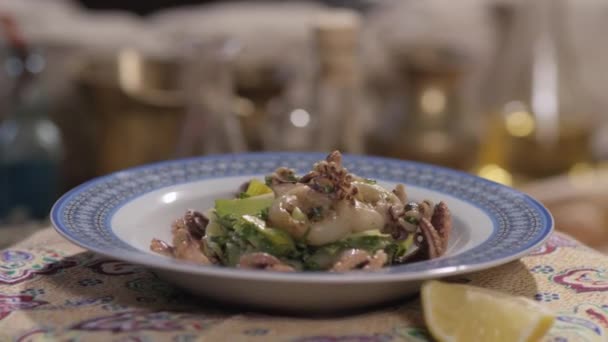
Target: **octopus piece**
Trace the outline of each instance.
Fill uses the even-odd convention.
[[[368,264],[362,269],[367,270],[378,270],[382,268],[387,263],[388,259],[388,257],[386,253],[382,250],[378,250],[371,258]]]
[[[308,229],[308,222],[294,218],[293,212],[297,206],[297,196],[286,194],[275,200],[269,209],[268,214],[268,219],[271,226],[278,227],[288,232],[292,236],[296,238],[302,238]]]
[[[201,252],[200,240],[196,240],[187,229],[183,223],[183,220],[179,220],[174,224],[173,235],[173,244],[174,254],[176,258],[206,265],[213,263]]]
[[[204,236],[206,227],[210,221],[206,216],[199,212],[194,210],[188,210],[183,218],[184,224],[194,239],[199,240]]]
[[[387,190],[381,186],[376,184],[371,184],[363,182],[353,182],[357,189],[356,199],[367,203],[374,204],[381,204],[384,202],[388,203],[392,205],[397,204],[403,205],[402,201],[399,198],[395,193]]]
[[[422,218],[419,225],[421,234],[423,238],[421,246],[422,247],[426,248],[426,252],[430,259],[436,258],[443,254],[445,251],[442,247],[443,245],[442,238],[438,232],[433,226],[426,218]]]
[[[441,237],[442,242],[441,246],[444,253],[447,249],[447,248],[452,229],[452,220],[451,213],[447,206],[445,202],[441,202],[435,206],[431,221],[432,226],[435,227]]]
[[[372,256],[366,251],[358,249],[350,249],[343,252],[337,261],[330,270],[333,272],[343,272],[360,269],[362,270],[371,271],[381,269],[387,261],[388,257],[384,251],[379,250]]]
[[[152,239],[150,246],[150,248],[152,251],[165,256],[170,257],[174,257],[174,251],[173,247],[168,244],[164,241],[157,239]]]
[[[314,190],[307,185],[298,184],[298,186],[274,201],[269,210],[268,219],[271,225],[284,230],[297,239],[305,238],[308,244],[317,246],[336,241],[347,236],[351,233],[383,228],[385,220],[383,214],[379,212],[372,205],[357,201],[352,202],[344,200],[338,201],[333,200],[325,194],[320,193]],[[296,209],[306,215],[293,215]]]
[[[383,215],[370,206],[364,203],[356,201],[354,205],[347,201],[341,201],[335,204],[334,210],[329,210],[320,221],[311,224],[310,229],[307,235],[307,243],[314,246],[318,246],[336,241],[346,237],[352,233],[362,232],[368,230],[378,230],[383,227],[385,221]]]
[[[270,175],[266,178],[266,182],[273,191],[277,197],[282,195],[295,187],[298,180],[295,175],[295,171],[291,169],[284,167],[279,167]]]
[[[326,194],[331,198],[335,200],[341,200],[343,199],[352,200],[358,191],[357,187],[353,185],[354,178],[342,164],[342,157],[339,151],[334,151],[323,160],[314,164],[312,171],[300,178],[299,182],[306,184],[316,191]]]
[[[213,263],[201,252],[201,238],[204,234],[208,220],[202,213],[190,210],[186,212],[183,218],[176,220],[172,225],[173,241],[173,247],[165,242],[157,239],[153,239],[150,246],[151,250],[160,254],[205,265]]]
[[[253,253],[245,254],[240,257],[237,267],[245,269],[254,269],[269,270],[281,272],[292,272],[296,270],[292,267],[283,263],[277,258],[269,254],[260,252],[255,252]]]
[[[405,186],[402,184],[397,184],[394,190],[393,189],[393,194],[399,199],[402,204],[406,204],[407,202],[407,194],[405,190]]]
[[[386,227],[385,225],[384,232],[392,235],[395,239],[400,240],[408,238],[410,234],[415,233],[419,230],[419,225],[423,217],[430,221],[436,208],[431,200],[425,200],[421,202],[409,202],[402,206],[398,204],[391,205],[389,208],[389,214]]]
[[[305,214],[311,213],[314,211],[321,213],[327,211],[333,202],[326,196],[315,191],[306,185],[302,184],[297,184],[290,190],[278,197],[273,203],[269,209],[268,218],[271,225],[285,230],[292,236],[296,238],[301,238],[305,236],[310,226],[310,219],[317,219],[313,217],[308,218],[308,214],[305,218],[294,217],[293,213],[296,208]]]
[[[328,162],[332,162],[338,165],[342,165],[342,157],[341,153],[337,150],[333,150],[326,158],[327,163]]]
[[[407,198],[403,185],[397,186],[393,193],[376,184],[371,184],[351,174],[343,167],[341,154],[335,150],[325,159],[315,164],[312,171],[300,178],[297,184],[289,184],[290,188],[282,193],[276,193],[277,197],[270,209],[268,217],[271,225],[283,229],[298,239],[305,238],[308,244],[316,246],[336,241],[353,233],[369,230],[383,230],[398,232],[403,239],[410,233],[416,231],[416,225],[409,223],[402,218],[404,212],[402,199]],[[276,169],[275,175],[281,175],[288,171]],[[307,215],[293,215],[296,209]],[[286,185],[277,181],[275,187]]]
[[[432,220],[431,219],[433,215],[435,206],[434,205],[432,201],[428,200],[424,200],[418,204],[418,211],[422,214],[420,215],[428,220]]]
[[[443,255],[447,250],[448,243],[451,232],[452,226],[451,214],[447,206],[444,202],[440,202],[435,208],[430,221],[425,217],[421,218],[419,225],[421,240],[418,238],[417,243],[419,244],[421,253],[429,258],[436,258]]]
[[[370,205],[380,214],[384,216],[385,224],[379,229],[384,233],[392,234],[394,238],[401,240],[406,238],[417,229],[417,226],[407,221],[405,215],[409,214],[406,210],[404,202],[407,198],[404,186],[400,184],[391,192],[378,185],[361,182],[355,182],[356,186],[359,190],[356,199]]]
[[[270,176],[266,177],[266,181],[270,186],[275,185],[287,183],[293,183],[291,184],[297,183],[298,179],[295,175],[295,171],[291,169],[284,167],[278,167]]]
[[[328,209],[334,203],[329,197],[324,194],[318,192],[313,189],[307,185],[299,184],[291,190],[288,194],[296,197],[297,201],[293,203],[295,205],[301,210],[306,213],[315,208],[320,208],[324,210]]]
[[[408,210],[408,207],[400,204],[394,204],[389,206],[387,211],[388,213],[386,223],[381,232],[391,234],[395,240],[404,240],[408,238],[410,234],[415,233],[417,229],[417,225],[413,224],[412,219],[417,221],[416,212],[412,210]]]

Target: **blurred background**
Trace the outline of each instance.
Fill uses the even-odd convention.
[[[266,150],[325,151],[338,148],[347,153],[370,154],[432,163],[466,171],[526,191],[547,204],[557,219],[557,227],[601,251],[608,252],[608,220],[606,216],[608,185],[608,97],[603,93],[608,81],[608,45],[601,41],[608,28],[608,3],[600,0],[458,0],[429,0],[237,1],[0,0],[0,231],[11,232],[0,235],[0,247],[45,224],[51,206],[61,193],[91,178],[129,167],[155,161],[207,154]]]

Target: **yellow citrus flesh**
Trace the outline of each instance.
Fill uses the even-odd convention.
[[[510,296],[502,293],[471,286],[459,284],[450,284],[437,281],[429,281],[422,285],[421,294],[425,321],[433,337],[442,342],[468,342],[472,341],[517,342],[530,342],[540,340],[551,327],[555,318],[550,311],[528,298]]]

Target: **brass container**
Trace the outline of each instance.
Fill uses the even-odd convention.
[[[114,59],[89,59],[77,69],[76,82],[81,98],[85,102],[84,109],[92,111],[92,118],[96,124],[97,138],[96,155],[96,174],[104,174],[124,168],[174,157],[184,114],[184,104],[183,93],[180,89],[179,70],[179,61],[175,58],[145,56],[133,50],[122,50]]]

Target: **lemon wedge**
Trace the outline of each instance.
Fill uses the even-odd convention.
[[[539,341],[552,326],[554,319],[552,312],[532,300],[522,297],[515,297],[498,292],[462,284],[450,284],[437,281],[428,281],[422,285],[421,294],[425,321],[433,337],[442,342],[480,341],[509,342],[524,342]]]

